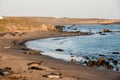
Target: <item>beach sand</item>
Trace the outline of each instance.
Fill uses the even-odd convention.
[[[97,68],[93,68],[85,66],[78,64],[76,64],[72,62],[67,62],[60,60],[53,59],[53,58],[41,55],[40,56],[34,55],[23,54],[27,51],[22,49],[25,49],[25,45],[22,44],[23,42],[31,40],[38,39],[54,37],[58,37],[63,36],[61,37],[70,36],[78,35],[79,34],[67,33],[62,33],[49,31],[45,32],[44,31],[40,31],[36,32],[27,32],[26,35],[22,36],[8,37],[0,37],[0,69],[2,69],[6,67],[10,67],[11,69],[11,71],[9,75],[4,76],[0,75],[0,80],[120,80],[120,72],[98,70]],[[27,65],[28,63],[35,62],[39,62],[42,61],[44,62],[39,66],[42,70],[35,70],[33,69],[29,70],[29,65]],[[45,76],[50,74],[52,73],[53,75],[53,73],[58,75],[62,77],[59,78],[55,77],[53,78],[49,78]],[[14,45],[13,43],[14,41]]]

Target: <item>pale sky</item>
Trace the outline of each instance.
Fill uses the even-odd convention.
[[[115,19],[120,19],[120,0],[0,0],[0,16],[29,16],[52,17],[64,17],[81,18],[98,18]]]

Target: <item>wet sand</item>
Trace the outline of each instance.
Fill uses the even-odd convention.
[[[108,71],[98,70],[98,69],[85,66],[78,64],[73,63],[71,62],[67,62],[59,60],[54,59],[46,56],[41,55],[41,56],[32,55],[24,54],[26,51],[27,50],[21,50],[26,46],[22,44],[23,42],[31,40],[38,39],[54,37],[58,37],[63,36],[61,37],[77,35],[79,34],[68,33],[50,32],[44,32],[40,31],[38,32],[27,32],[27,34],[23,36],[7,37],[0,37],[0,68],[10,67],[13,72],[9,75],[5,76],[1,76],[0,74],[0,80],[119,80],[120,78],[120,73],[118,72]],[[40,67],[44,70],[29,70],[28,67],[30,66],[26,65],[31,62],[40,62],[38,61],[43,61],[42,65]],[[62,74],[62,78],[55,78],[51,79],[46,77],[43,76],[51,73],[60,73]],[[14,41],[14,45],[13,43]]]

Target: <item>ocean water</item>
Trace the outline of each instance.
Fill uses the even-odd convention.
[[[109,60],[110,64],[114,66],[114,71],[120,71],[120,54],[113,54],[113,52],[117,52],[120,53],[120,25],[77,25],[73,26],[68,26],[64,27],[64,31],[72,32],[79,31],[86,32],[90,32],[94,33],[93,35],[83,36],[79,36],[65,37],[61,37],[51,38],[35,40],[26,42],[25,45],[29,48],[34,49],[39,51],[43,51],[41,53],[44,55],[52,57],[58,59],[66,61],[71,61],[71,59],[76,59],[77,63],[79,63],[85,65],[83,62],[87,60],[83,57],[85,56],[89,57],[92,60],[96,60],[101,57],[103,57],[107,59],[107,60],[112,58],[113,59],[118,61],[118,64],[116,65],[112,64],[111,60],[110,62]],[[105,28],[107,28],[114,32],[106,33],[105,34],[107,35],[102,35],[98,34],[98,32],[102,32]],[[56,51],[56,49],[60,49],[64,51]]]

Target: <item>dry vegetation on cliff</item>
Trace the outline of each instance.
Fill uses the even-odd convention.
[[[49,24],[47,25],[40,22],[36,21],[36,18],[28,18],[22,17],[16,18],[18,17],[5,17],[5,18],[0,20],[0,31],[31,31],[31,32],[39,30],[44,31],[52,30],[56,30],[54,26],[55,25]]]

